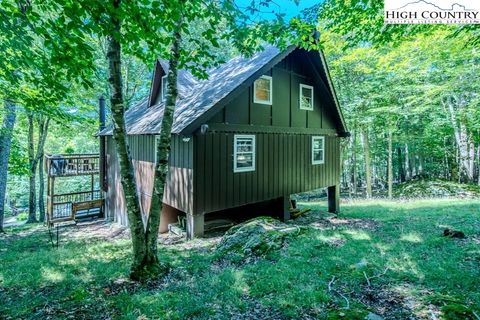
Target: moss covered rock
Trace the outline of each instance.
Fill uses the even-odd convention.
[[[456,182],[440,180],[430,180],[416,179],[397,185],[394,190],[394,196],[398,198],[416,198],[447,197],[476,198],[480,196],[480,187],[475,185],[463,184],[456,183]]]
[[[281,248],[288,237],[296,236],[300,234],[302,228],[288,225],[270,217],[258,217],[233,227],[227,231],[222,239],[217,246],[217,254],[221,257],[233,258],[233,260],[242,260],[247,257],[260,257],[268,254]]]

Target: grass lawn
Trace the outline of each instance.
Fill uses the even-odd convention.
[[[200,239],[190,242],[159,246],[161,258],[172,265],[172,271],[163,278],[141,286],[126,280],[130,261],[130,243],[120,229],[104,224],[66,228],[61,231],[59,248],[52,248],[46,229],[42,226],[22,227],[7,230],[8,234],[0,237],[0,319],[36,318],[117,319],[275,319],[299,318],[304,319],[363,319],[370,311],[387,319],[475,319],[480,313],[480,200],[424,200],[405,202],[366,201],[343,204],[340,218],[333,218],[322,211],[324,203],[303,204],[314,209],[304,217],[290,223],[303,225],[307,231],[285,243],[281,250],[243,264],[216,259],[214,248],[219,238]],[[467,235],[466,239],[444,238],[442,234],[444,228],[460,229]]]

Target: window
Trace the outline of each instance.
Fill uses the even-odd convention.
[[[255,135],[234,135],[234,172],[242,172],[255,171],[255,151],[256,153],[255,144]]]
[[[313,86],[306,85],[304,84],[300,84],[300,109],[304,110],[308,110],[312,111],[313,110],[314,96],[314,90]]]
[[[167,88],[167,75],[166,75],[161,78],[161,101],[165,101],[166,100]]]
[[[312,139],[312,163],[313,165],[318,164],[323,164],[324,162],[325,145],[325,141],[323,136],[313,136]]]
[[[271,105],[272,103],[272,77],[268,76],[262,76],[254,82],[254,103],[264,104]]]

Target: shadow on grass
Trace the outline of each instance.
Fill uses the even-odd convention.
[[[426,201],[418,203],[388,202],[344,204],[339,220],[325,221],[327,215],[318,213],[319,205],[313,204],[312,220],[304,224],[308,230],[300,236],[286,243],[282,249],[252,263],[241,265],[214,262],[212,249],[202,239],[196,245],[160,246],[160,258],[173,266],[171,273],[163,278],[143,286],[129,284],[125,279],[129,269],[131,249],[129,240],[109,241],[105,239],[64,239],[59,249],[50,248],[46,234],[31,232],[8,243],[0,250],[0,302],[0,314],[13,318],[37,318],[74,316],[80,318],[104,317],[135,319],[141,316],[168,319],[196,318],[200,319],[217,318],[259,319],[264,318],[335,318],[342,313],[351,319],[362,318],[371,310],[388,318],[406,318],[412,315],[422,319],[433,313],[439,318],[442,307],[454,302],[470,309],[480,305],[480,294],[478,286],[480,253],[479,246],[471,240],[480,232],[479,201],[442,202],[436,203]],[[462,230],[468,235],[466,240],[443,238],[441,232],[444,226]],[[350,310],[344,310],[347,302],[342,295],[348,299]]]

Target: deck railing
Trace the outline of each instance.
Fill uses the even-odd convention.
[[[102,192],[98,190],[92,191],[76,192],[61,194],[57,194],[48,199],[51,213],[50,216],[50,221],[69,220],[75,218],[76,211],[75,209],[80,207],[83,204],[90,204],[90,208],[95,208],[101,206],[102,202]]]
[[[82,202],[102,199],[101,192],[102,191],[97,190],[92,191],[74,192],[71,193],[57,194],[53,196],[53,204],[58,204],[68,202]]]
[[[100,170],[100,163],[98,154],[74,154],[70,155],[49,155],[45,156],[45,168],[48,175],[52,177],[69,176],[87,175],[98,174]]]

